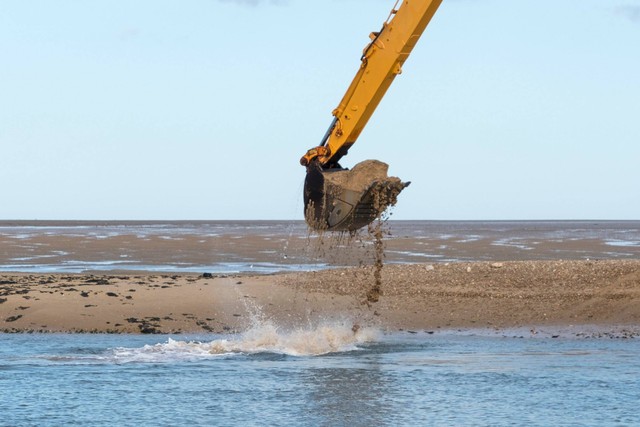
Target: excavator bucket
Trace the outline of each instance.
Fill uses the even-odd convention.
[[[395,205],[399,193],[411,183],[402,181],[398,178],[387,176],[388,164],[375,160],[368,160],[355,165],[351,170],[338,168],[323,169],[319,163],[313,161],[307,168],[304,190],[305,218],[308,225],[313,229],[320,231],[354,231],[369,224],[377,218],[390,206]]]

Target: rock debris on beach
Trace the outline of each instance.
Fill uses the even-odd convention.
[[[640,260],[608,260],[604,261],[521,261],[433,264],[385,265],[381,272],[381,295],[373,307],[362,303],[373,284],[373,266],[260,276],[205,277],[191,274],[177,275],[153,274],[124,276],[110,275],[0,274],[0,331],[9,332],[39,331],[44,332],[156,333],[204,332],[227,333],[245,330],[256,317],[267,318],[280,325],[293,327],[313,321],[350,318],[355,324],[376,326],[384,330],[432,331],[443,328],[503,328],[546,325],[599,325],[632,331],[624,336],[632,336],[640,324]],[[136,299],[127,298],[133,291]]]

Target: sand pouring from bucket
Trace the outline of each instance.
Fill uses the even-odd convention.
[[[304,188],[305,220],[312,229],[320,231],[354,231],[369,224],[381,215],[390,206],[395,205],[399,193],[411,183],[402,181],[398,178],[387,176],[388,164],[375,160],[366,160],[354,166],[351,170],[340,168],[333,168],[325,169],[316,161],[311,162],[307,167],[307,171]]]

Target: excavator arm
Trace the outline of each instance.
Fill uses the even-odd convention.
[[[372,166],[376,171],[366,183],[365,166],[355,178],[339,165],[339,161],[356,141],[394,79],[402,70],[402,66],[443,0],[403,0],[399,8],[397,0],[381,30],[370,34],[371,42],[364,48],[359,69],[337,108],[332,113],[334,118],[319,146],[312,148],[301,158],[300,163],[308,168],[305,183],[305,217],[311,228],[334,230],[354,230],[371,222],[390,205],[395,204],[398,193],[408,184],[386,177],[386,164]],[[369,163],[366,167],[368,173],[371,168]]]
[[[388,19],[384,22],[380,32],[370,34],[371,41],[364,50],[359,69],[337,108],[333,112],[334,119],[320,146],[310,150],[300,159],[304,167],[316,158],[322,165],[336,164],[342,156],[346,155],[349,148],[354,144],[396,76],[401,73],[403,65],[439,6],[442,0],[404,0],[399,9],[393,8]]]

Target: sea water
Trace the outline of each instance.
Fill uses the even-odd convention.
[[[239,335],[178,336],[34,334],[0,335],[0,426],[146,426],[151,425],[348,426],[629,426],[640,425],[640,339],[586,339],[567,336],[500,334],[449,331],[383,334],[373,329],[352,330],[348,325],[329,324],[286,332],[267,322]]]

